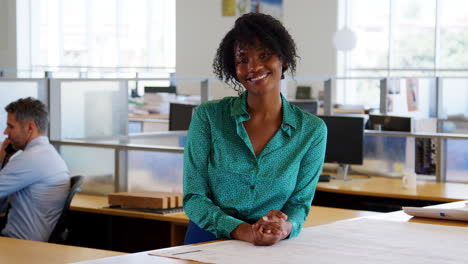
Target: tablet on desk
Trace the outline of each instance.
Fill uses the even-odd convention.
[[[466,207],[448,209],[436,208],[430,208],[408,207],[403,207],[403,211],[407,214],[412,216],[429,218],[433,218],[449,220],[468,221],[468,206],[464,206]]]

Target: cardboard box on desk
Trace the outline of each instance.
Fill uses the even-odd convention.
[[[117,193],[112,193],[108,195],[108,201],[110,206],[117,206],[129,208],[137,208],[160,209],[164,209],[182,207],[182,193],[162,192],[119,192]]]

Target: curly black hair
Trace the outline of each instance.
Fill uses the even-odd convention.
[[[237,44],[251,46],[257,40],[266,48],[273,51],[281,60],[285,66],[282,70],[282,80],[284,77],[284,71],[289,70],[293,76],[296,69],[296,59],[298,58],[296,44],[281,22],[269,15],[260,13],[247,13],[237,19],[234,26],[225,36],[218,47],[213,63],[213,69],[215,76],[232,86],[234,90],[241,94],[244,89],[242,85],[237,78],[234,53],[234,49]]]

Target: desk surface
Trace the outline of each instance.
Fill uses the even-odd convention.
[[[110,258],[104,259],[100,259],[92,261],[85,261],[80,264],[96,264],[107,263],[111,264],[136,263],[153,263],[172,264],[176,264],[197,263],[199,262],[195,262],[184,260],[171,259],[162,257],[152,256],[148,255],[147,252],[139,252],[141,253],[131,254]],[[397,221],[402,222],[410,222],[430,224],[446,225],[457,226],[468,226],[468,222],[434,219],[429,219],[413,217],[405,214],[405,213],[401,211],[397,212],[375,215],[370,217],[385,220]],[[455,203],[443,204],[430,207],[448,208],[464,207],[464,202],[453,202]],[[335,208],[328,208],[332,211]]]
[[[332,180],[329,182],[318,182],[317,191],[368,196],[383,197],[405,199],[421,200],[447,202],[451,202],[463,200],[468,200],[468,184],[456,183],[445,183],[425,181],[417,181],[417,189],[404,189],[402,186],[402,180],[398,178],[370,177],[353,176],[351,180],[346,181],[340,180]]]
[[[451,225],[468,226],[468,222],[450,221],[443,221],[432,219],[412,217],[401,211],[390,213],[379,213],[375,212],[354,210],[316,206],[312,206],[309,214],[303,226],[308,227],[328,223],[336,221],[360,217],[372,216],[378,218],[382,218],[400,221],[406,221],[422,223],[433,223]],[[71,210],[93,213],[95,213],[140,218],[184,224],[188,224],[189,220],[185,213],[180,213],[165,215],[124,210],[103,208],[107,205],[107,198],[103,196],[90,195],[84,194],[77,194],[72,202]],[[436,208],[450,208],[463,207],[464,202],[462,201],[445,204],[430,206]]]
[[[94,213],[139,218],[156,220],[187,225],[189,221],[188,217],[183,213],[168,214],[164,215],[159,214],[125,210],[118,209],[102,208],[108,206],[107,197],[94,195],[81,194],[77,194],[73,200],[71,206],[71,210],[92,213]],[[328,223],[340,220],[380,214],[375,212],[353,210],[316,206],[312,206],[311,210],[304,226],[310,226]]]
[[[167,246],[177,246],[182,245],[185,237],[186,230],[189,220],[185,213],[179,213],[163,215],[159,214],[125,210],[104,208],[108,205],[106,197],[93,195],[77,194],[72,202],[71,209],[73,211],[120,217],[129,217],[137,220],[142,219],[146,220],[148,228],[167,228],[166,225],[170,225],[170,232],[169,241],[159,241],[163,244],[167,244]],[[379,214],[374,212],[330,208],[326,207],[312,206],[309,216],[306,220],[305,226],[309,226],[333,222],[335,221],[353,218]],[[122,251],[131,251],[135,252],[135,250],[129,250],[124,248],[118,248]],[[140,236],[139,241],[145,241],[144,236]],[[152,240],[152,237],[146,237],[147,240]],[[152,220],[160,222],[152,224]],[[142,248],[152,248],[149,245]],[[90,234],[82,239],[93,235]],[[120,243],[126,243],[124,240]],[[119,230],[114,231],[119,232]]]
[[[432,224],[452,226],[457,226],[468,227],[468,221],[457,221],[451,220],[435,219],[429,218],[415,217],[408,215],[402,211],[388,213],[372,216],[370,217],[377,219],[387,220],[403,222],[421,223],[426,224]],[[427,208],[460,208],[465,206],[465,201],[459,201],[455,202],[430,206],[427,206]]]
[[[52,264],[59,263],[67,263],[80,261],[95,260],[101,263],[128,263],[138,263],[143,262],[148,259],[153,263],[177,263],[194,263],[188,261],[149,256],[141,253],[124,255],[124,253],[86,248],[31,241],[0,237],[0,263],[10,263],[14,264],[31,263],[48,263]],[[122,216],[135,217],[181,223],[188,224],[188,219],[184,213],[173,214],[169,215],[162,215],[114,209],[106,209],[101,207],[107,206],[107,198],[102,196],[77,194],[73,200],[71,209],[78,211]],[[375,216],[380,215],[380,213],[313,206],[304,226],[310,226],[322,224],[340,220],[366,216]],[[106,259],[113,256],[121,256],[118,258]],[[107,258],[103,260],[97,260],[95,259]]]
[[[4,237],[0,237],[0,263],[21,264],[28,264],[33,263],[40,264],[44,263],[51,264],[59,264],[66,263],[89,260],[108,257],[124,255],[126,253],[78,247],[55,244],[17,239]]]
[[[165,221],[173,223],[188,224],[189,220],[184,213],[166,214],[166,215],[125,210],[117,209],[103,208],[108,206],[108,201],[106,196],[90,195],[77,193],[72,201],[70,209],[73,211],[77,211],[84,212],[100,214],[138,218]]]

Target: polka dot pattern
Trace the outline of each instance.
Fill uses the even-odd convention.
[[[199,106],[194,113],[188,134],[184,156],[184,209],[189,218],[202,228],[213,233],[219,238],[229,238],[232,231],[242,222],[254,223],[273,208],[286,214],[293,227],[290,238],[298,234],[309,211],[324,158],[326,142],[326,127],[322,120],[290,104],[282,97],[283,124],[259,155],[255,155],[243,122],[250,118],[246,105],[247,91],[239,97],[228,97],[221,100],[208,102]]]

